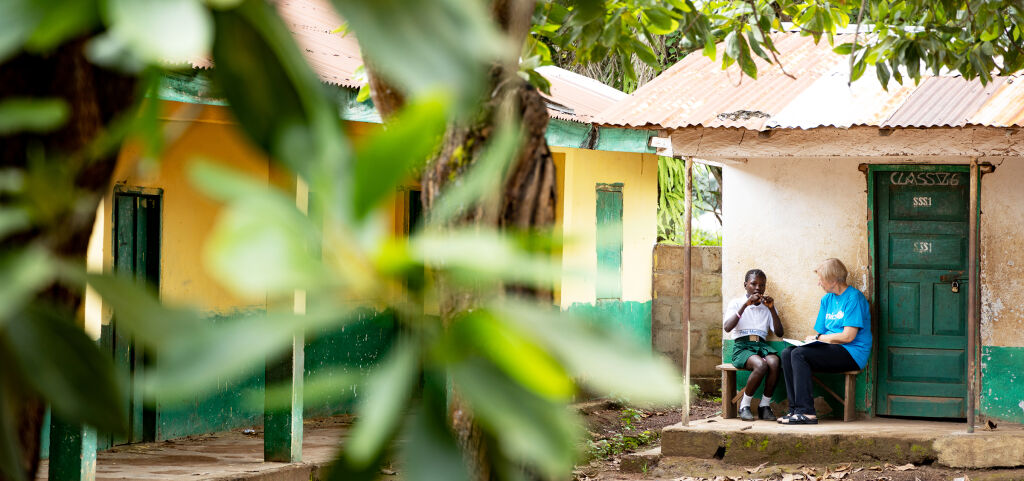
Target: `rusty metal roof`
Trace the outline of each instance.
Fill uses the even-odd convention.
[[[323,82],[349,88],[360,88],[363,81],[356,76],[356,70],[363,65],[359,46],[354,34],[331,33],[343,25],[344,21],[326,0],[276,0],[275,4],[277,11],[292,34],[307,60]],[[545,66],[537,70],[551,82],[551,96],[546,95],[549,115],[555,118],[585,123],[590,123],[594,115],[622,99],[626,94],[590,78],[553,66]],[[191,61],[194,68],[212,68],[212,61],[206,58]]]
[[[796,78],[787,77],[779,67],[757,59],[758,79],[741,78],[736,64],[723,71],[719,64],[696,51],[629,96],[596,116],[597,123],[638,128],[734,127],[755,130],[866,126],[889,127],[926,127],[980,125],[993,126],[1024,126],[1024,79],[998,77],[983,87],[979,80],[967,81],[957,74],[924,77],[918,85],[907,79],[902,85],[890,80],[887,90],[882,88],[871,67],[858,82],[848,85],[848,57],[836,54],[825,40],[815,45],[812,39],[795,33],[782,33],[773,35],[782,69]],[[851,41],[852,34],[835,35],[835,45]]]

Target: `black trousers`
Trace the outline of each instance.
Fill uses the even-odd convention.
[[[791,346],[782,351],[781,358],[790,410],[792,413],[816,415],[813,400],[813,372],[843,372],[861,369],[856,362],[845,348],[837,344],[814,343],[799,347]]]

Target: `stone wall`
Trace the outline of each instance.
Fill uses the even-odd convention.
[[[692,247],[691,255],[692,285],[690,345],[691,377],[716,379],[718,375],[714,367],[721,363],[722,331],[721,327],[722,307],[722,260],[720,247],[702,247]],[[685,368],[685,353],[683,349],[686,338],[682,324],[683,284],[683,259],[685,246],[660,244],[655,247],[654,260],[652,316],[652,341],[655,350],[670,357],[681,370]]]

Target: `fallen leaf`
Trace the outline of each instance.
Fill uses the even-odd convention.
[[[810,476],[811,475],[816,475],[817,473],[815,469],[814,468],[806,467],[801,467],[801,472],[802,472],[806,475]]]
[[[856,473],[861,471],[865,468],[861,467],[857,467],[859,468],[856,468],[851,472]]]
[[[893,469],[897,471],[906,471],[915,469],[914,465],[910,463],[903,465],[894,467]]]
[[[396,471],[389,469],[385,468],[381,468],[380,471],[381,474],[388,475],[395,475],[396,473]]]
[[[895,467],[895,466],[889,463],[885,463],[884,466],[885,469],[890,469]]]
[[[882,471],[883,468],[880,466],[870,466],[872,467],[868,467],[867,469],[875,471]]]
[[[788,473],[784,473],[782,476],[782,481],[794,481],[795,477],[791,474]]]
[[[744,431],[752,429],[753,426],[748,426],[741,428],[740,431]]]
[[[746,471],[751,474],[754,474],[758,472],[766,466],[767,466],[768,462],[765,462],[753,468],[746,468]]]
[[[835,468],[835,471],[845,471],[849,470],[851,466],[849,465],[842,465]]]
[[[842,471],[844,472],[836,472],[831,474],[832,479],[843,479],[850,474],[849,473],[849,472]]]

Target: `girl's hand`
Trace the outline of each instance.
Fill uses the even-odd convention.
[[[762,302],[762,297],[759,293],[754,293],[747,298],[746,305],[748,306],[752,305],[756,305]]]
[[[774,308],[774,299],[770,296],[764,295],[766,296],[762,296],[762,301],[765,306],[770,309]]]

